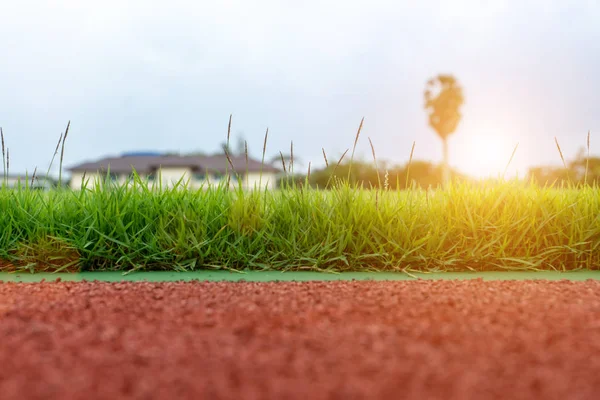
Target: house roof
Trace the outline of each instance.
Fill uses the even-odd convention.
[[[173,167],[189,167],[195,172],[203,173],[208,172],[215,172],[224,173],[226,169],[231,168],[225,154],[209,155],[188,155],[184,156],[176,155],[129,154],[126,154],[119,157],[108,157],[96,161],[80,163],[67,169],[72,172],[94,172],[100,170],[107,170],[110,166],[110,171],[116,173],[130,173],[133,167],[139,173],[147,174],[155,171],[160,168]],[[235,170],[240,173],[246,171],[246,158],[244,154],[240,156],[230,156]],[[261,172],[261,162],[251,158],[248,158],[248,172]],[[262,172],[280,172],[279,169],[269,164],[262,165]]]

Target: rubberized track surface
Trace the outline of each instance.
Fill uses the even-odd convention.
[[[414,281],[380,282],[369,281],[238,283],[215,282],[159,283],[47,282],[38,284],[0,283],[0,391],[2,399],[106,399],[125,398],[148,399],[400,399],[600,399],[600,281],[483,281],[479,279],[464,281]]]

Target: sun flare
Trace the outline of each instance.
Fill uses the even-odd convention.
[[[514,149],[517,144],[508,137],[499,133],[473,135],[464,139],[464,143],[456,144],[456,155],[455,164],[459,170],[471,176],[479,178],[486,178],[490,177],[495,178],[502,175],[510,159]]]

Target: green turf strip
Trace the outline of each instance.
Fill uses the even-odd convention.
[[[79,191],[0,190],[0,267],[7,271],[16,266],[24,271],[46,272],[75,270],[90,271],[168,271],[179,272],[220,267],[274,272],[311,270],[317,272],[350,271],[370,272],[399,271],[417,272],[460,271],[520,271],[597,269],[600,262],[600,186],[539,187],[522,182],[475,183],[457,182],[438,190],[371,190],[339,182],[329,190],[287,187],[276,191],[248,191],[221,186],[198,190],[180,187],[160,190],[139,177],[126,184],[101,184]]]
[[[204,270],[191,272],[137,272],[126,274],[119,272],[87,272],[70,274],[64,273],[53,274],[47,273],[28,274],[24,273],[0,273],[0,281],[23,282],[40,282],[43,278],[47,281],[52,281],[58,278],[64,281],[70,281],[95,280],[112,282],[121,281],[148,281],[157,282],[187,280],[230,281],[241,281],[239,280],[266,282],[271,281],[318,281],[341,280],[404,280],[427,279],[471,279],[482,278],[486,280],[517,280],[534,279],[557,280],[565,279],[572,280],[600,279],[600,271],[555,272],[551,271],[535,272],[479,272],[473,273],[451,272],[424,274],[420,273],[408,275],[403,273],[382,272],[378,273],[358,272],[351,272],[335,274],[312,272],[268,272],[252,271],[243,273],[223,271],[208,271]]]

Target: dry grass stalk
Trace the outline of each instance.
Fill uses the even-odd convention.
[[[227,138],[227,147],[229,150],[230,140],[231,129],[232,121],[232,114],[230,114],[228,125]]]
[[[592,132],[588,131],[587,140],[587,152],[586,167],[585,172],[584,185],[587,185],[588,174],[589,170],[590,150],[590,139],[591,133]]]
[[[61,152],[60,160],[59,175],[59,186],[62,186],[62,174],[63,164],[64,154],[65,144],[69,131],[70,125],[70,121],[68,121],[68,122],[64,136],[62,141]]]
[[[229,155],[230,142],[230,138],[232,121],[232,114],[230,114],[227,131],[227,139],[224,151],[225,154],[228,162],[228,165],[226,165],[227,187],[229,187],[230,180],[229,173],[229,166],[231,166],[233,171],[233,164]]]
[[[374,146],[369,136],[368,140],[371,148],[372,154],[374,161],[377,174],[378,186],[378,188],[381,188],[381,183],[378,165],[377,163],[376,154],[374,148]]]
[[[565,169],[567,174],[567,178],[570,183],[571,181],[568,167],[565,160],[562,150],[556,137],[555,138],[555,142]]]
[[[351,170],[356,148],[364,122],[364,116],[361,120],[359,127],[356,134],[355,139],[353,146],[352,151],[349,168],[348,171],[348,176],[347,178],[349,182],[350,178]]]
[[[280,156],[284,172],[285,173],[287,174],[287,171],[284,157],[282,152],[280,150]]]
[[[408,189],[409,176],[410,172],[410,168],[412,164],[416,142],[413,142],[409,160],[407,167],[407,172],[405,186]],[[387,175],[387,171],[386,169],[386,173]]]
[[[386,169],[384,177],[384,190],[389,190],[389,171]]]
[[[233,171],[235,172],[235,168],[231,158],[228,151],[226,151],[225,154],[228,161],[228,163],[232,170]]]
[[[502,179],[504,180],[509,167],[511,164],[513,160],[519,145],[519,143],[518,142],[514,149],[508,163],[505,168]]]
[[[332,173],[327,182],[326,187],[329,186],[331,179],[336,179],[336,177],[335,173],[337,169],[346,155],[349,150],[347,148],[340,158],[337,163],[334,167]]]
[[[566,170],[567,166],[566,163],[562,150],[556,137],[555,136],[555,140],[556,146],[558,150],[562,161],[565,168]]]
[[[6,153],[4,136],[2,128],[0,126],[0,137],[2,152],[3,163],[2,163],[4,178],[5,182],[7,178],[6,158]]]
[[[249,162],[248,145],[246,139],[244,142],[245,150],[244,149],[245,154],[246,170],[246,185],[247,187],[249,183],[248,178],[249,180],[248,172],[249,166]]]
[[[37,169],[37,165],[34,169],[34,170],[31,181],[31,187],[35,186],[34,185],[34,184],[36,177]]]
[[[53,154],[53,156],[49,165],[46,174],[46,181],[48,177],[55,158],[57,154],[63,139],[63,133],[61,133],[61,134],[59,137],[59,141],[58,141],[56,146],[55,151]]]
[[[351,161],[352,161],[354,157],[355,151],[360,135],[363,126],[364,120],[364,116],[361,120],[359,127],[356,134],[351,157]]]
[[[292,175],[293,175],[294,161],[293,140],[292,142],[291,140],[290,151],[290,162],[289,167]]]
[[[262,188],[262,177],[264,162],[266,154],[266,149],[268,137],[269,130],[268,127],[267,127],[264,139],[263,147],[262,152],[262,157],[260,169],[259,184],[259,188]]]

